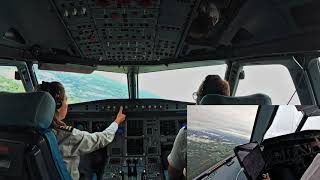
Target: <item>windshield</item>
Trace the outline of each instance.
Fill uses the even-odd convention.
[[[297,110],[295,106],[291,105],[292,106],[281,105],[283,106],[279,106],[279,108],[275,117],[272,124],[265,134],[264,139],[266,139],[283,135],[293,133],[295,132],[297,128],[303,117],[303,113],[302,112]],[[306,121],[301,130],[301,131],[306,130],[319,130],[320,128],[320,116],[314,116],[312,117],[308,117]]]
[[[245,79],[240,80],[236,92],[236,96],[244,96],[253,94],[258,93],[262,93],[268,95],[271,99],[273,104],[290,104],[297,105],[301,104],[297,92],[296,94],[296,89],[291,76],[287,68],[283,65],[279,65],[273,64],[275,65],[256,65],[244,66],[243,69],[245,73]]]
[[[320,130],[320,116],[315,116],[311,117],[308,117],[308,118],[303,127],[302,126],[302,130]]]
[[[10,92],[14,93],[19,92],[25,92],[25,90],[21,80],[16,80],[15,77],[15,72],[18,70],[17,67],[13,66],[0,66],[0,92]]]
[[[90,74],[84,74],[65,72],[50,71],[44,70],[39,70],[37,65],[35,65],[34,68],[39,84],[43,81],[47,81],[49,82],[53,81],[57,81],[63,84],[66,90],[66,93],[68,97],[68,103],[70,104],[91,101],[105,99],[123,99],[128,98],[128,94],[127,79],[126,74],[114,73],[109,72],[95,71]]]
[[[222,160],[234,153],[232,149],[238,145],[249,142],[251,135],[255,118],[257,112],[258,106],[242,106],[220,105],[213,106],[188,106],[187,113],[188,128],[187,145],[188,146],[187,159],[188,168],[187,171],[188,179],[192,179]]]
[[[297,127],[303,116],[301,112],[297,110],[295,106],[291,105],[283,105],[279,106],[278,110],[270,127],[264,136],[264,139],[266,139],[282,135],[293,133],[297,128]]]
[[[222,65],[218,65],[202,67],[199,67],[180,69],[163,71],[139,74],[139,98],[157,98],[175,100],[180,101],[195,102],[192,96],[193,93],[197,91],[200,85],[207,75],[213,74],[217,74],[222,78],[224,78],[225,72],[227,67],[226,63]]]

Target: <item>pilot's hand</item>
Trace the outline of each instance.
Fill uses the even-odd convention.
[[[263,175],[263,179],[261,180],[271,180],[271,179],[268,173],[264,174]]]
[[[123,109],[123,108],[121,105],[120,108],[116,118],[115,121],[118,125],[122,123],[125,119],[126,115],[122,113]]]

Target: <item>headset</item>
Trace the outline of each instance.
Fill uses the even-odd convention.
[[[60,94],[56,92],[58,92],[58,89],[54,88],[50,82],[48,82],[42,81],[43,88],[48,92],[49,92],[52,97],[54,98],[56,106],[56,110],[60,108],[61,108],[63,102],[61,100]]]

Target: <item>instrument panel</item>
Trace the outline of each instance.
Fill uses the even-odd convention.
[[[294,176],[300,178],[305,171],[309,166],[314,158],[320,151],[320,146],[314,146],[312,142],[315,142],[315,138],[320,137],[320,131],[316,130],[309,130],[307,131],[303,131],[292,134],[285,135],[265,140],[262,144],[263,146],[263,156],[265,160],[266,164],[266,171],[271,172],[280,168],[285,168],[290,169]]]
[[[98,132],[102,131],[110,125],[114,120],[121,105],[124,109],[122,113],[126,114],[126,119],[124,123],[120,124],[112,143],[108,144],[104,149],[98,153],[94,153],[89,157],[90,161],[95,161],[94,159],[105,159],[104,165],[100,165],[97,172],[103,172],[98,175],[103,179],[116,179],[120,180],[135,179],[143,180],[144,179],[165,179],[167,166],[167,157],[171,150],[176,136],[181,128],[186,125],[187,113],[186,114],[187,107],[190,103],[162,100],[143,99],[135,100],[125,100],[106,100],[70,105],[68,115],[66,119],[67,124],[71,125],[76,128],[81,130],[85,130],[89,132]],[[88,162],[82,164],[91,164]]]

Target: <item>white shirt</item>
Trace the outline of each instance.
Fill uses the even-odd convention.
[[[307,169],[301,178],[301,180],[319,180],[320,178],[320,154],[316,154],[318,155],[313,159],[313,161]]]
[[[171,152],[168,157],[168,162],[170,165],[171,166],[178,170],[183,170],[183,173],[186,177],[186,169],[185,171],[186,166],[187,148],[187,130],[185,127],[180,129],[178,135],[177,135]]]
[[[60,152],[62,156],[67,169],[70,173],[73,180],[78,180],[80,175],[79,174],[78,165],[79,167],[80,157],[81,155],[89,153],[101,148],[105,147],[105,146],[113,141],[116,132],[118,128],[118,124],[114,122],[107,128],[101,132],[90,133],[86,131],[81,131],[77,129],[73,128],[73,129],[69,128],[65,129],[55,129],[54,132],[56,135]]]

